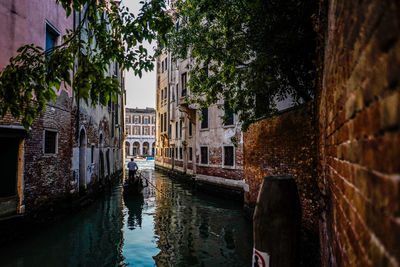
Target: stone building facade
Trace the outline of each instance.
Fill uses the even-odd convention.
[[[170,54],[164,53],[157,58],[156,110],[157,114],[156,135],[156,166],[179,173],[192,175],[197,182],[232,188],[243,192],[244,181],[243,176],[243,136],[236,114],[230,113],[228,121],[225,125],[222,119],[224,112],[219,106],[223,103],[212,105],[206,109],[200,109],[195,105],[189,105],[184,98],[191,93],[187,85],[189,78],[188,67],[189,59],[172,61]]]
[[[122,159],[124,131],[124,100],[122,94],[118,99],[117,105],[112,103],[107,107],[89,107],[75,100],[72,88],[62,85],[57,94],[56,101],[47,103],[46,109],[40,112],[28,131],[23,128],[20,122],[8,115],[0,119],[0,142],[6,152],[1,154],[0,167],[5,173],[0,182],[0,217],[11,217],[18,214],[30,214],[47,206],[95,189],[100,185],[106,182],[108,177],[122,170]],[[74,29],[74,15],[67,17],[64,9],[54,0],[17,1],[7,0],[0,3],[0,28],[3,36],[0,40],[0,70],[8,64],[9,58],[16,55],[16,51],[20,46],[32,43],[47,49],[59,44],[67,29]],[[115,74],[123,85],[123,73],[118,69],[110,68],[109,75]]]
[[[155,109],[153,108],[140,109],[138,108],[126,108],[125,114],[126,134],[126,138],[125,145],[126,153],[125,151],[126,156],[154,156],[155,152],[155,133],[156,131],[155,126],[156,122]]]

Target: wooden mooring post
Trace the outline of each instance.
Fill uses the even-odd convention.
[[[288,176],[267,176],[264,179],[260,189],[254,214],[253,221],[254,244],[253,251],[252,267],[259,267],[263,266],[273,267],[290,267],[298,265],[298,243],[300,236],[301,213],[300,204],[296,183],[292,177]]]

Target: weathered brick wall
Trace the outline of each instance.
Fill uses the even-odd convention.
[[[25,189],[24,193],[25,199],[26,211],[30,212],[43,206],[51,204],[55,200],[61,199],[69,196],[70,190],[74,187],[71,183],[73,176],[71,165],[72,150],[71,141],[72,133],[70,108],[71,100],[64,91],[57,100],[57,103],[49,104],[46,110],[41,112],[39,116],[33,123],[25,141],[24,154],[24,175]],[[58,147],[56,155],[44,155],[44,144],[43,131],[46,129],[56,130],[58,134]]]
[[[399,92],[400,72],[400,7],[398,1],[377,0],[361,1],[332,0],[329,4],[328,21],[328,29],[326,39],[323,87],[319,104],[320,142],[319,147],[322,170],[321,177],[327,199],[327,210],[323,215],[324,220],[321,225],[322,256],[325,266],[400,266],[400,223],[399,219],[400,205],[399,185],[400,161],[400,96]]]
[[[315,131],[314,103],[313,102],[293,110],[288,111],[278,116],[262,120],[251,125],[249,129],[244,136],[244,175],[246,182],[249,186],[249,192],[245,192],[245,202],[251,206],[255,205],[261,183],[264,177],[268,175],[290,175],[296,180],[302,207],[303,227],[313,232],[318,233],[318,218],[317,214],[318,210],[319,192],[316,179],[317,167],[316,151],[317,145]]]
[[[294,109],[289,110],[275,117],[265,119],[252,124],[244,136],[244,175],[246,183],[249,187],[249,191],[244,196],[246,206],[251,208],[255,206],[260,187],[264,177],[270,175],[288,175],[293,177],[296,182],[301,205],[301,226],[298,266],[320,266],[319,221],[321,196],[317,181],[318,166],[317,151],[317,137],[316,132],[317,128],[315,106],[314,101]]]
[[[242,180],[243,178],[243,170],[239,169],[234,169],[224,168],[220,166],[216,167],[205,166],[201,165],[197,165],[196,168],[198,174],[202,174],[203,175],[221,177],[227,179],[238,180]]]

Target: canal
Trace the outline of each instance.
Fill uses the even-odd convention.
[[[175,181],[154,170],[151,165],[143,164],[142,169],[155,187],[151,186],[145,188],[143,196],[122,197],[122,186],[115,186],[110,193],[76,214],[31,235],[24,240],[2,248],[0,266],[142,266],[251,266],[252,234],[251,223],[242,216],[242,206],[238,203],[193,192],[187,185]]]

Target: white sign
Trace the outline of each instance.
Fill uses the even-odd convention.
[[[269,263],[270,257],[268,253],[259,251],[257,249],[253,248],[252,266],[253,267],[269,267]]]

